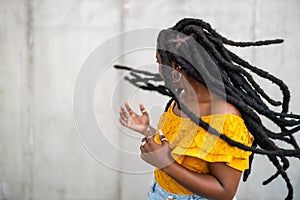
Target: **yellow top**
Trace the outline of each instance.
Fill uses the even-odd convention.
[[[192,171],[203,174],[209,173],[208,162],[225,162],[228,166],[241,171],[248,169],[250,152],[239,149],[230,145],[218,137],[209,133],[194,123],[188,118],[181,118],[173,113],[173,106],[170,106],[167,112],[163,113],[160,119],[157,130],[161,129],[168,140],[172,150],[171,153],[172,157],[181,165]],[[253,136],[248,131],[242,118],[237,115],[231,114],[213,114],[215,115],[203,116],[201,118],[202,120],[210,124],[210,126],[234,140],[250,147],[253,141]],[[155,169],[154,174],[156,181],[162,188],[171,193],[180,194],[193,194],[191,192],[179,184],[168,175],[161,170]],[[158,132],[155,135],[154,140],[158,143],[160,143]]]

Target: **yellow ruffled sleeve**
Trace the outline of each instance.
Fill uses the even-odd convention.
[[[202,128],[197,126],[192,122],[185,121],[177,125],[180,127],[176,136],[172,140],[170,144],[173,149],[171,153],[174,158],[180,163],[182,158],[188,156],[198,158],[208,162],[224,162],[231,167],[238,170],[243,171],[249,168],[249,157],[251,152],[242,150],[237,147],[232,146],[218,137],[209,133]],[[218,115],[214,115],[202,117],[202,120],[210,124],[210,126],[237,142],[241,143],[247,146],[251,146],[254,137],[250,134],[245,125],[243,119],[236,115],[228,114],[220,114]]]

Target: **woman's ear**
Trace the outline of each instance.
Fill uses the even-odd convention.
[[[177,71],[180,72],[182,72],[182,67],[177,63],[172,61],[171,65],[173,65],[171,67]]]

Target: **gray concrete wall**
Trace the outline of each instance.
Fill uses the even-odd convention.
[[[152,178],[152,168],[139,159],[139,145],[141,136],[120,127],[116,120],[119,103],[128,100],[137,110],[137,104],[142,100],[151,113],[152,125],[155,125],[166,101],[163,97],[150,93],[138,91],[122,80],[124,73],[118,72],[101,64],[103,57],[122,55],[112,62],[141,66],[154,63],[154,53],[151,48],[143,49],[126,54],[121,50],[133,48],[123,36],[98,57],[100,51],[99,45],[106,44],[109,39],[123,32],[140,28],[153,27],[163,28],[171,26],[183,17],[192,17],[201,18],[209,22],[222,34],[234,40],[250,40],[276,38],[286,39],[284,44],[275,46],[234,50],[251,62],[282,78],[290,87],[292,93],[291,110],[300,114],[300,100],[299,83],[300,43],[298,38],[300,34],[300,0],[213,0],[209,1],[199,0],[180,1],[160,0],[155,1],[137,0],[92,0],[88,1],[72,0],[0,0],[0,169],[0,199],[19,200],[98,199],[110,200],[117,199],[124,200],[145,199],[149,183]],[[256,156],[252,174],[247,183],[241,183],[238,194],[238,199],[282,199],[286,193],[286,187],[280,178],[267,186],[262,186],[261,182],[275,171],[267,159],[261,156]],[[94,109],[98,124],[102,128],[99,133],[95,132],[97,128],[85,113],[74,113],[73,96],[78,77],[84,73],[83,67],[90,63],[100,66],[96,74],[91,74],[90,84],[97,80],[97,88],[87,88],[84,100],[92,98],[90,89],[94,89],[95,107],[79,102],[81,110]],[[295,200],[300,198],[300,186],[299,161],[293,160],[288,171],[295,189]],[[155,40],[150,33],[149,37],[142,35],[135,40],[142,43],[144,38],[155,46]],[[266,89],[270,94],[279,95],[275,88],[266,84]],[[75,116],[82,117],[84,122],[76,122]]]

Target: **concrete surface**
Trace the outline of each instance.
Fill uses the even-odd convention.
[[[213,0],[209,1],[199,0],[180,1],[162,0],[151,1],[141,0],[39,0],[0,0],[0,167],[0,200],[7,200],[114,200],[125,200],[146,199],[147,188],[152,178],[152,168],[139,159],[139,147],[141,136],[120,127],[116,120],[120,103],[128,100],[136,110],[140,101],[144,102],[152,116],[152,125],[155,125],[166,101],[164,97],[150,93],[138,91],[121,79],[124,73],[99,65],[99,73],[103,71],[106,76],[99,76],[99,84],[95,92],[95,115],[105,134],[103,139],[102,135],[92,135],[94,128],[87,117],[85,123],[87,130],[79,133],[74,119],[73,94],[78,76],[82,71],[82,67],[97,47],[118,34],[140,28],[165,28],[171,26],[183,17],[192,17],[201,18],[207,21],[221,33],[229,38],[236,40],[251,40],[275,38],[285,38],[285,44],[259,48],[233,49],[251,62],[282,78],[290,87],[292,93],[291,110],[300,114],[299,92],[300,58],[300,0]],[[256,199],[284,199],[286,192],[286,187],[280,178],[267,186],[262,186],[261,182],[275,171],[266,158],[256,156],[252,174],[246,183],[241,183],[237,196],[239,200]],[[155,62],[153,49],[139,50],[119,57],[112,62],[142,66]],[[295,199],[300,199],[300,186],[299,161],[293,159],[288,172],[295,189]],[[126,49],[126,39],[121,40],[108,50],[104,56]],[[278,95],[276,88],[266,84],[266,89],[270,94]],[[117,150],[109,150],[110,146],[115,146]],[[149,35],[145,40],[153,40]]]

